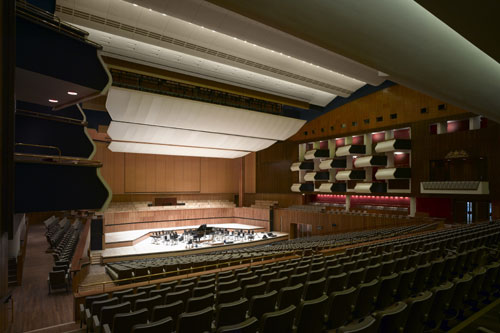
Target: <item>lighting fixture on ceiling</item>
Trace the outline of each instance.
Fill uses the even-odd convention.
[[[73,96],[79,95],[78,94],[78,93],[74,91],[68,91],[67,94]]]
[[[57,103],[60,102],[56,99],[49,99],[48,101],[51,103]]]

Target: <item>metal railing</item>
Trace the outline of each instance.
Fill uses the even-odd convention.
[[[88,123],[85,121],[67,117],[47,114],[35,112],[27,110],[20,109],[16,109],[16,115],[20,115],[30,117],[49,120],[66,123],[70,124],[75,125],[87,126]]]

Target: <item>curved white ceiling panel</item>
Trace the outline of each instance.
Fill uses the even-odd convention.
[[[228,150],[212,149],[189,147],[152,144],[125,142],[111,142],[108,148],[113,152],[124,152],[129,153],[150,154],[169,155],[184,156],[207,157],[218,158],[237,158],[245,156],[248,152]]]
[[[258,151],[267,148],[277,141],[249,137],[212,133],[190,130],[179,129],[157,126],[118,122],[112,121],[107,131],[112,140],[123,141],[129,141],[143,143],[149,143],[178,145],[196,147],[214,148],[231,149],[252,152]]]
[[[245,41],[259,45],[265,48],[273,50],[320,66],[374,85],[380,84],[385,79],[378,76],[378,71],[310,43],[239,14],[214,5],[205,0],[124,0],[131,3],[135,3],[145,8],[150,8],[154,10],[192,23],[230,36],[236,37],[241,41]]]
[[[327,92],[246,70],[169,49],[100,31],[86,27],[79,26],[89,32],[89,39],[103,45],[103,55],[109,56],[135,62],[142,63],[149,66],[161,68],[224,83],[251,89],[323,106],[327,104],[337,96]]]
[[[158,54],[160,52],[149,49],[154,46],[167,49],[232,67],[321,91],[329,94],[346,97],[364,85],[365,81],[349,76],[353,66],[360,72],[370,72],[371,82],[379,83],[384,80],[376,79],[375,71],[337,55],[336,60],[341,60],[342,66],[335,66],[334,70],[328,67],[324,67],[310,60],[297,58],[280,49],[272,49],[211,29],[147,8],[119,0],[102,0],[98,1],[80,0],[59,0],[56,8],[58,15],[72,23],[105,32],[133,40],[128,48],[135,52],[134,41],[149,44],[148,53]],[[282,33],[278,34],[273,30],[274,44],[278,45],[292,37]],[[312,52],[311,48],[306,49],[303,45],[302,55]],[[344,76],[343,68],[350,73]],[[96,41],[106,46],[106,41]],[[242,23],[249,24],[248,19]],[[295,42],[300,40],[294,37]]]
[[[162,126],[171,128],[195,130],[223,134],[228,134],[275,140],[285,140],[294,134],[303,126],[306,121],[237,108],[206,103],[185,99],[115,87],[110,87],[106,107],[113,120],[141,124]]]

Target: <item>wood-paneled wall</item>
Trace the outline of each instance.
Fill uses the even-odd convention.
[[[290,140],[295,141],[317,141],[324,138],[338,137],[384,129],[402,127],[416,122],[441,118],[447,118],[467,113],[467,111],[411,89],[400,85],[394,85],[345,104],[305,124]],[[438,110],[438,105],[446,104],[445,110]],[[427,108],[427,113],[421,113],[421,108]],[[397,118],[392,117],[395,113]],[[376,120],[381,117],[381,121]],[[370,121],[365,124],[365,120]]]
[[[255,193],[256,191],[256,161],[257,153],[250,153],[244,157],[245,167],[245,193]]]
[[[298,160],[298,145],[294,142],[285,141],[276,143],[270,147],[257,153],[256,164],[257,168],[256,173],[256,193],[290,193],[290,189],[292,184],[298,181],[298,174],[290,171],[290,165]]]
[[[312,235],[317,235],[343,233],[382,228],[386,228],[424,223],[432,222],[425,217],[419,217],[411,218],[407,216],[393,217],[384,217],[379,214],[367,215],[368,216],[349,214],[332,214],[283,209],[276,209],[274,212],[274,230],[290,233],[291,223],[312,225]]]
[[[264,228],[267,232],[269,228],[270,214],[268,209],[241,207],[233,208],[208,208],[194,209],[172,210],[150,210],[138,211],[108,212],[104,213],[104,232],[112,232],[147,229],[172,227],[191,226],[206,224],[233,223],[239,223],[258,226]]]
[[[299,205],[303,204],[303,196],[298,193],[246,193],[245,196],[244,206],[250,206],[255,203],[256,200],[276,201],[278,202],[278,206],[282,208],[286,208],[293,205]]]
[[[105,142],[96,142],[97,149],[94,159],[102,162],[101,174],[111,188],[114,196],[139,193],[195,193],[206,194],[229,193],[238,193],[239,171],[239,159],[226,159],[193,157],[124,153],[115,153],[110,151]],[[251,172],[255,173],[255,157],[250,157],[245,162],[250,174],[245,177],[246,184],[251,190],[255,178]]]

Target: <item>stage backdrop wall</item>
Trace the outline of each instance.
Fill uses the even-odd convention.
[[[210,208],[190,209],[168,210],[146,210],[138,211],[104,212],[104,233],[146,229],[175,227],[190,226],[198,226],[202,224],[238,223],[257,226],[269,231],[270,225],[270,210],[266,209],[245,207],[238,207],[234,208]]]
[[[104,178],[111,188],[114,196],[118,196],[126,194],[153,193],[206,194],[238,193],[240,170],[240,159],[225,159],[143,154],[121,153],[111,152],[107,147],[109,143],[96,141],[97,150],[94,159],[103,162],[101,172]],[[253,153],[244,157],[245,161],[245,187],[248,192],[255,192],[255,162],[257,156]]]

